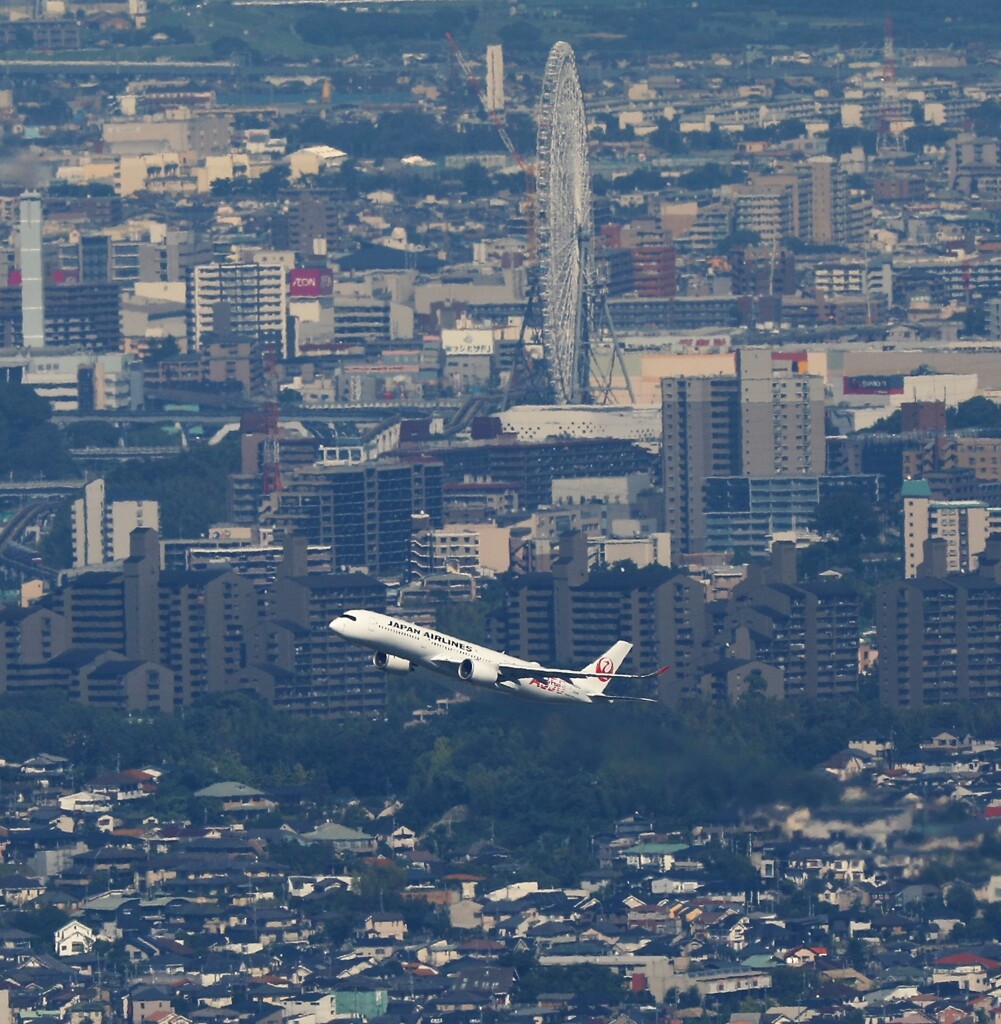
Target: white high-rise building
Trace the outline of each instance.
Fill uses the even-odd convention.
[[[985,502],[934,500],[928,483],[923,480],[905,480],[901,490],[904,509],[904,578],[917,577],[925,558],[925,541],[937,538],[946,540],[946,568],[951,573],[971,573],[977,570],[980,556],[985,549],[990,536],[1001,530],[1001,508],[990,507]]]
[[[285,353],[287,337],[286,319],[288,311],[287,272],[280,264],[245,263],[211,263],[192,267],[188,273],[187,313],[188,351],[200,349],[204,333],[221,330],[221,321],[225,321],[225,334],[230,332],[273,346],[280,355]]]
[[[503,111],[505,104],[503,50],[501,44],[492,44],[487,47],[486,54],[486,110],[491,111]]]
[[[130,500],[106,502],[105,480],[98,478],[85,485],[83,496],[75,501],[72,508],[73,563],[75,568],[123,560],[130,555],[130,536],[133,530],[140,528],[159,530],[159,503],[154,500]]]
[[[24,348],[42,348],[45,343],[45,323],[42,245],[42,203],[39,193],[27,192],[20,197],[19,231],[19,259],[21,280],[22,330]]]

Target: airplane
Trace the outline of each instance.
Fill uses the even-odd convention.
[[[372,611],[355,609],[341,613],[328,624],[337,636],[374,651],[372,663],[383,672],[404,674],[421,667],[478,686],[529,699],[584,703],[610,703],[623,700],[657,703],[656,698],[610,695],[604,691],[612,679],[640,680],[654,678],[667,671],[668,666],[652,673],[633,675],[619,673],[618,668],[633,648],[631,643],[619,640],[601,656],[581,670],[546,667],[537,662],[528,661],[396,618]]]

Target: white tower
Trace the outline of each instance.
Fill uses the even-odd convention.
[[[485,107],[487,111],[499,112],[503,110],[505,105],[503,49],[498,43],[487,46],[486,55],[486,86]]]
[[[19,258],[21,278],[22,332],[24,348],[42,348],[45,343],[45,330],[42,245],[42,209],[41,198],[38,193],[26,192],[20,198],[19,233]]]

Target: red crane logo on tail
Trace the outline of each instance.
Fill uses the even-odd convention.
[[[596,671],[598,680],[603,683],[607,683],[614,671],[614,666],[611,658],[603,657],[596,662]]]

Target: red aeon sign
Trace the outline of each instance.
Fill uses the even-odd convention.
[[[333,275],[330,270],[318,268],[305,268],[289,271],[289,294],[293,297],[317,297],[325,295],[331,295],[333,290]]]

